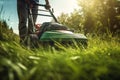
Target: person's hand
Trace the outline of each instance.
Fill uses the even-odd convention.
[[[45,7],[45,9],[50,9],[52,7],[50,5],[46,4]]]

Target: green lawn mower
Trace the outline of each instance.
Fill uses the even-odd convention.
[[[75,33],[67,27],[59,23],[53,13],[53,9],[51,10],[52,9],[47,10],[43,10],[39,9],[41,11],[47,12],[51,14],[50,15],[42,14],[32,14],[34,15],[38,15],[42,16],[51,17],[54,19],[54,23],[53,21],[51,22],[44,22],[41,24],[39,32],[36,34],[30,34],[30,42],[34,44],[47,45],[55,46],[56,42],[57,44],[66,45],[80,45],[87,46],[87,41],[88,41],[85,35],[84,34],[76,33]],[[44,6],[42,7],[46,6],[41,4],[36,4],[39,6]],[[32,19],[32,15],[31,17],[28,19]],[[36,33],[35,31],[34,33]]]

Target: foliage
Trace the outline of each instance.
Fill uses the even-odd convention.
[[[98,30],[100,29],[102,32],[106,30],[104,29],[107,29],[114,33],[118,31],[116,30],[120,30],[119,26],[118,22],[119,24],[119,20],[115,17],[118,15],[120,15],[119,10],[120,6],[119,1],[115,0],[91,0],[93,1],[89,0],[84,0],[86,1],[82,0],[78,0],[79,6],[83,7],[82,8],[82,10],[84,14],[86,20],[84,24],[85,28],[85,32],[87,33],[92,31],[93,29],[94,31],[94,28]]]
[[[1,20],[0,23],[0,40],[5,41],[18,41],[19,37],[18,39],[18,35],[14,34],[12,29],[9,29],[9,27],[6,22],[7,21]]]
[[[75,11],[70,14],[61,14],[58,18],[59,22],[68,26],[71,28],[73,28],[78,32],[83,32],[83,30],[85,34],[90,33],[103,34],[108,32],[108,31],[113,34],[119,34],[120,32],[120,26],[119,28],[120,24],[119,25],[120,21],[120,17],[119,19],[120,13],[120,1],[114,0],[91,0],[93,1],[89,0],[76,0],[78,1],[78,5],[80,6],[78,10],[73,10]]]
[[[70,14],[66,14],[62,13],[58,18],[58,19],[60,23],[65,25],[71,29],[73,30],[73,29],[77,32],[82,32],[83,28],[83,24],[84,20],[80,12],[81,11],[75,10],[74,11],[74,12]]]

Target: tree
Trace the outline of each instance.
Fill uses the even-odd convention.
[[[66,14],[62,13],[58,18],[59,22],[71,28],[74,28],[77,32],[81,32],[83,29],[85,34],[90,33],[101,34],[105,33],[109,31],[112,33],[120,32],[120,1],[114,0],[77,0],[78,2],[78,6],[79,4],[80,8],[79,10],[75,10],[70,14]]]
[[[82,6],[82,12],[84,13],[83,15],[85,19],[84,28],[85,33],[90,33],[95,31],[98,30],[102,32],[103,32],[104,29],[104,32],[106,28],[107,29],[111,31],[113,33],[115,33],[117,28],[118,31],[119,24],[118,26],[119,20],[115,17],[118,15],[120,15],[120,5],[118,1],[116,0],[78,0],[78,4],[81,8]],[[118,10],[118,11],[116,10],[117,8]]]
[[[77,32],[81,32],[83,27],[83,22],[84,20],[80,11],[79,10],[75,10],[70,14],[66,14],[62,13],[58,18],[59,22],[68,27],[71,29],[73,29]]]

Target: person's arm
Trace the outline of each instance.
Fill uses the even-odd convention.
[[[47,0],[45,0],[47,6],[48,4],[49,6],[49,1]]]
[[[48,9],[50,8],[50,5],[48,0],[45,0],[46,4],[45,8]]]

